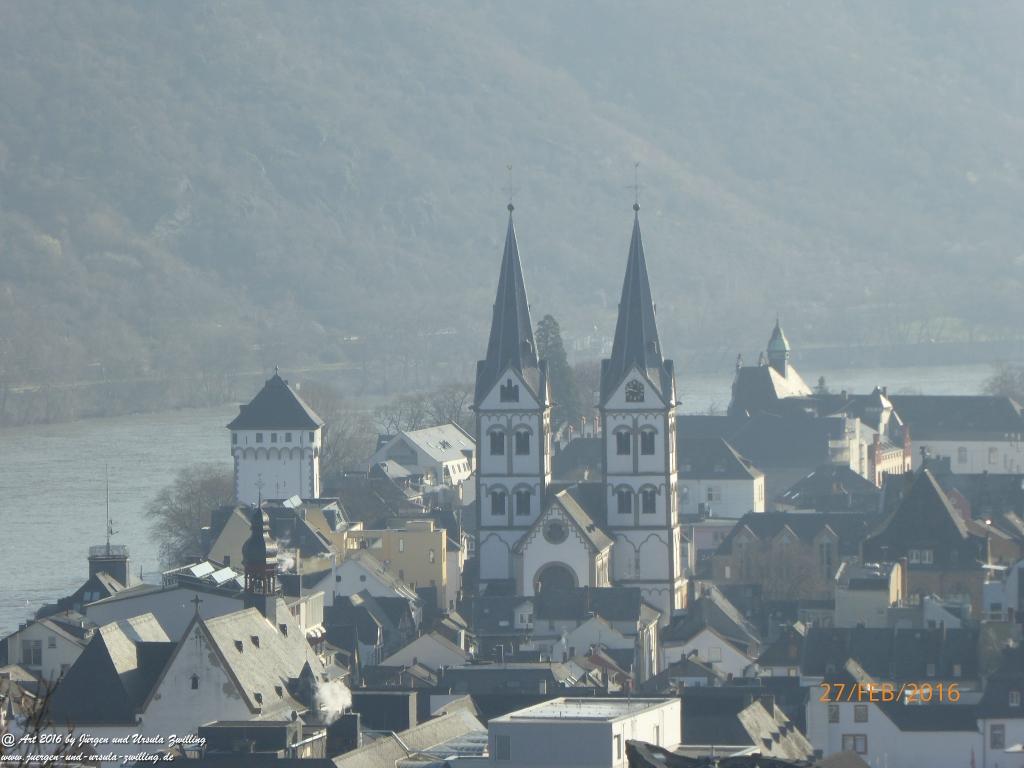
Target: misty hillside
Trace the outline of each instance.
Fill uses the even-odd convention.
[[[535,313],[555,313],[567,336],[611,335],[631,223],[633,163],[639,160],[643,232],[667,352],[710,346],[751,351],[764,343],[777,310],[799,344],[986,338],[1016,333],[1024,267],[1024,48],[1019,42],[1024,6],[1008,3],[639,3],[594,2],[280,3],[247,1],[222,3],[8,2],[0,10],[0,378],[18,383],[101,375],[129,376],[344,361],[372,364],[379,355],[429,356],[463,372],[482,352],[505,226],[506,164],[512,163],[519,243]]]

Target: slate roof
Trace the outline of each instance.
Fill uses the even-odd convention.
[[[529,630],[515,628],[515,610],[525,604],[532,606],[532,598],[512,595],[503,596],[483,596],[472,598],[461,610],[469,617],[472,630],[479,635],[503,635],[510,636],[525,635]]]
[[[566,482],[584,479],[584,475],[588,472],[598,477],[603,468],[603,452],[602,439],[598,437],[575,437],[568,444],[552,456],[552,473],[557,480]]]
[[[979,718],[987,718],[1024,719],[1024,708],[1019,703],[1015,706],[1009,706],[1009,696],[1012,691],[1016,692],[1018,702],[1024,700],[1024,647],[1018,646],[1004,649],[998,668],[987,679],[982,698],[978,705],[977,712]]]
[[[657,620],[659,613],[644,602],[641,589],[632,587],[582,587],[571,590],[542,592],[534,597],[534,620],[582,620],[592,613],[608,621],[624,621],[628,622]]]
[[[728,410],[730,416],[754,415],[775,412],[781,401],[804,397],[811,394],[811,390],[800,376],[793,365],[789,364],[787,368],[787,375],[783,376],[780,372],[770,365],[746,366],[737,369],[732,387],[732,397]]]
[[[145,701],[168,661],[175,647],[152,614],[144,614],[126,620],[110,623],[98,628],[84,650],[67,672],[51,698],[49,714],[56,723],[77,726],[107,724],[133,724]]]
[[[680,430],[677,434],[678,473],[679,479],[705,479],[714,478],[726,480],[733,479],[747,480],[763,477],[763,473],[722,438],[714,437],[688,437]]]
[[[869,521],[864,515],[796,512],[767,512],[763,513],[749,513],[743,516],[722,542],[716,551],[718,555],[731,555],[734,540],[739,531],[745,528],[749,530],[762,542],[772,539],[787,527],[802,541],[811,542],[823,529],[828,528],[835,532],[838,537],[838,553],[840,557],[856,555],[859,550],[859,546],[868,528]]]
[[[760,638],[756,629],[728,600],[721,591],[712,585],[703,586],[702,594],[688,606],[684,613],[676,617],[662,632],[662,643],[685,643],[706,629],[710,629],[732,644],[742,653],[749,655],[758,653]]]
[[[475,441],[469,434],[455,423],[449,423],[400,433],[438,463],[461,460],[466,458],[464,450],[475,450]]]
[[[878,511],[881,490],[871,482],[845,465],[829,464],[821,465],[811,473],[802,478],[781,494],[777,501],[783,505],[797,509],[806,509],[824,512],[841,512],[845,511],[874,512]]]
[[[584,510],[574,497],[566,490],[561,490],[554,494],[554,500],[565,513],[594,552],[602,552],[613,544],[612,540],[595,522]],[[515,552],[521,552],[525,546],[534,530],[543,526],[551,516],[552,507],[548,506],[544,514],[540,515],[527,531],[514,546]]]
[[[912,438],[916,441],[966,439],[1005,439],[1011,435],[1021,435],[1024,431],[1024,418],[1020,404],[1008,397],[981,395],[969,396],[927,395],[891,395],[890,399],[895,410],[909,427]]]
[[[510,203],[506,237],[486,354],[486,358],[477,364],[474,404],[479,405],[496,384],[509,367],[519,373],[534,395],[544,403],[547,399],[545,377],[538,359],[528,301],[512,216],[512,207]]]
[[[831,628],[811,627],[804,642],[801,668],[802,674],[809,676],[825,676],[842,670],[848,659],[852,659],[869,674],[882,680],[903,681],[918,681],[932,679],[954,679],[953,666],[960,665],[962,679],[972,679],[978,676],[978,631],[971,629],[904,629],[855,627],[851,628]],[[934,665],[935,674],[930,677],[927,673],[929,664]]]
[[[775,640],[764,649],[757,661],[760,667],[799,667],[803,651],[803,645],[807,630],[800,624],[787,626]]]
[[[671,405],[675,403],[675,380],[672,362],[664,360],[659,338],[653,301],[643,248],[638,215],[639,206],[634,206],[635,215],[627,264],[619,306],[617,323],[610,357],[602,362],[601,383],[601,403],[605,402],[635,368],[641,370],[665,402]]]
[[[355,750],[343,754],[333,759],[336,768],[394,768],[399,761],[415,753],[424,751],[443,743],[476,732],[486,732],[484,726],[466,709],[460,708],[396,734],[390,734]]]
[[[247,404],[240,406],[239,415],[227,425],[227,429],[236,430],[281,429],[294,429],[301,430],[316,429],[324,425],[324,422],[287,382],[275,372],[256,396]]]

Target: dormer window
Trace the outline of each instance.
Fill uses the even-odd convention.
[[[508,378],[506,382],[499,387],[499,398],[501,402],[519,402],[519,385],[514,383],[512,379]]]
[[[263,701],[263,697],[261,693],[259,692],[255,692],[254,695],[254,699],[257,704],[262,705]]]
[[[645,397],[644,386],[639,380],[633,379],[626,384],[625,393],[625,398],[627,402],[644,402]]]

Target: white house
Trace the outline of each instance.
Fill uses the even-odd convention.
[[[979,768],[1007,768],[1024,764],[1024,758],[1019,755],[1012,757],[1006,754],[1005,750],[1024,743],[1024,651],[1019,647],[1004,649],[1001,662],[996,670],[987,680],[983,696],[977,707],[978,724],[982,734],[983,746],[978,764]]]
[[[448,423],[415,430],[401,430],[380,446],[370,459],[371,466],[382,462],[393,461],[408,471],[412,476],[421,478],[424,485],[445,485],[458,489],[471,478],[474,468],[475,441],[469,434],[456,424]]]
[[[972,765],[983,766],[984,746],[973,706],[966,704],[929,704],[901,701],[883,702],[878,692],[872,702],[870,693],[864,693],[859,701],[823,701],[822,687],[808,697],[806,713],[807,736],[814,747],[826,756],[845,751],[854,752],[871,766],[927,766],[931,768],[961,768]],[[846,686],[861,684],[867,692],[873,685],[878,691],[882,681],[869,676],[851,659],[839,673],[827,677],[822,681],[833,686],[840,683]]]
[[[274,374],[250,403],[240,406],[239,415],[226,426],[231,432],[231,452],[234,462],[236,500],[241,504],[255,504],[262,498],[284,499],[296,495],[302,498],[318,498],[320,494],[320,455],[324,422],[285,380],[275,370]]]
[[[380,666],[411,666],[415,664],[420,664],[433,670],[437,670],[444,666],[457,666],[466,663],[470,657],[469,653],[436,632],[432,632],[421,636],[384,660],[380,662]]]
[[[690,437],[680,431],[678,441],[680,498],[681,515],[732,519],[737,520],[748,512],[765,512],[765,474],[741,455],[723,439],[715,437]]]
[[[901,605],[904,598],[904,571],[900,563],[870,563],[861,565],[845,560],[840,566],[835,577],[835,604],[834,627],[853,627],[858,626],[883,628],[889,626],[889,609]]]
[[[673,748],[681,741],[681,702],[677,699],[649,698],[556,698],[488,721],[488,758],[459,759],[458,763],[468,768],[499,765],[511,768],[564,768],[571,765],[592,768],[625,768],[627,762],[625,745],[628,740],[637,740],[663,747]]]
[[[91,622],[87,625],[82,616],[76,613],[56,615],[27,623],[6,638],[9,662],[20,666],[44,681],[56,682],[78,658],[91,638],[94,628]]]

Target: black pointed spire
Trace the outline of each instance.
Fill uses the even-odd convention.
[[[634,367],[644,371],[652,384],[659,389],[664,398],[673,398],[671,366],[663,357],[656,322],[655,311],[644,254],[638,214],[639,205],[634,202],[634,221],[627,265],[619,307],[618,317],[611,355],[605,362],[602,374],[602,400],[606,400]]]
[[[478,405],[497,382],[499,377],[510,367],[519,373],[536,394],[540,394],[540,373],[527,297],[518,250],[512,214],[514,207],[510,202],[508,206],[509,215],[507,231],[486,356],[478,365],[475,401]]]

